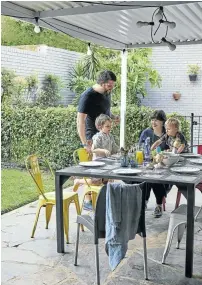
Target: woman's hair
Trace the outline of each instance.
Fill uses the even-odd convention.
[[[180,121],[178,119],[174,118],[169,118],[165,123],[166,126],[169,125],[175,126],[178,130],[179,132],[180,128]]]
[[[165,112],[162,110],[157,110],[152,114],[151,119],[155,119],[161,121],[165,124],[166,120],[167,120]]]
[[[110,80],[114,81],[115,83],[116,81],[116,76],[113,72],[108,70],[106,70],[102,71],[98,76],[97,81],[98,84],[106,83]]]
[[[95,125],[98,130],[100,130],[106,122],[107,121],[113,122],[112,121],[112,120],[108,115],[102,114],[98,116],[95,121]]]

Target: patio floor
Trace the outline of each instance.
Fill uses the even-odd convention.
[[[55,210],[54,208],[48,231],[45,227],[44,209],[42,209],[34,239],[30,238],[32,228],[35,216],[37,201],[2,216],[2,285],[47,285],[60,285],[64,284],[79,285],[89,285],[94,284],[95,278],[94,247],[92,243],[92,236],[89,231],[81,232],[78,261],[78,267],[73,266],[76,235],[76,212],[73,204],[70,207],[70,244],[65,246],[66,254],[57,254],[56,249]],[[162,265],[161,260],[164,249],[170,213],[174,208],[176,196],[176,189],[174,186],[167,198],[166,211],[160,219],[155,219],[152,214],[155,204],[155,200],[152,193],[146,213],[149,279],[150,280],[145,282],[143,272],[142,243],[141,239],[138,235],[135,240],[129,242],[129,249],[126,256],[116,269],[115,271],[111,272],[108,264],[108,258],[105,252],[104,245],[104,240],[100,240],[100,264],[101,284],[110,285],[128,284],[147,285],[163,284],[168,285],[172,284],[179,285],[202,285],[202,230],[195,226],[194,255],[194,278],[189,279],[184,277],[185,252],[185,235],[182,241],[180,250],[175,249],[175,238],[169,255],[166,261],[168,265]],[[196,205],[202,205],[202,196],[200,192],[196,190]],[[182,196],[181,203],[186,203],[186,201]]]

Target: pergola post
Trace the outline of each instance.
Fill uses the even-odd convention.
[[[126,124],[126,99],[127,81],[127,54],[128,54],[127,50],[123,49],[121,52],[121,111],[120,130],[120,147],[125,147],[125,142]]]

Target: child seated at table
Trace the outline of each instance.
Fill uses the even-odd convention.
[[[112,121],[110,117],[106,115],[102,114],[100,116],[96,118],[95,124],[96,128],[100,131],[95,135],[94,135],[92,139],[93,139],[92,151],[94,155],[93,159],[95,159],[97,156],[106,157],[119,151],[119,147],[117,146],[113,137],[111,133],[110,135]],[[84,184],[86,183],[89,185],[100,186],[108,182],[108,180],[106,179],[92,178],[85,179],[81,179],[77,178],[79,179],[74,179],[74,184],[73,191],[77,191],[79,186]],[[87,210],[92,210],[92,206],[91,197],[89,194],[87,197],[86,195],[86,199],[84,202],[84,209]]]
[[[117,154],[119,151],[119,146],[117,145],[113,136],[111,133],[112,124],[112,120],[108,115],[102,114],[100,116],[96,118],[96,126],[99,130],[99,132],[93,136],[92,141],[93,139],[92,150],[92,151],[94,155],[94,159],[98,157],[107,157],[113,154]]]
[[[151,150],[153,150],[157,148],[162,142],[164,142],[168,145],[170,150],[174,153],[176,153],[189,152],[188,145],[186,140],[184,136],[180,131],[180,123],[178,119],[174,118],[169,118],[165,123],[166,133],[158,140],[151,146]]]

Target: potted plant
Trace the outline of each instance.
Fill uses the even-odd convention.
[[[182,94],[178,91],[177,91],[173,93],[173,97],[175,101],[176,99],[176,101],[180,99],[181,95]]]
[[[196,81],[197,77],[198,72],[199,74],[200,66],[197,64],[192,64],[188,65],[188,72],[190,81]]]

